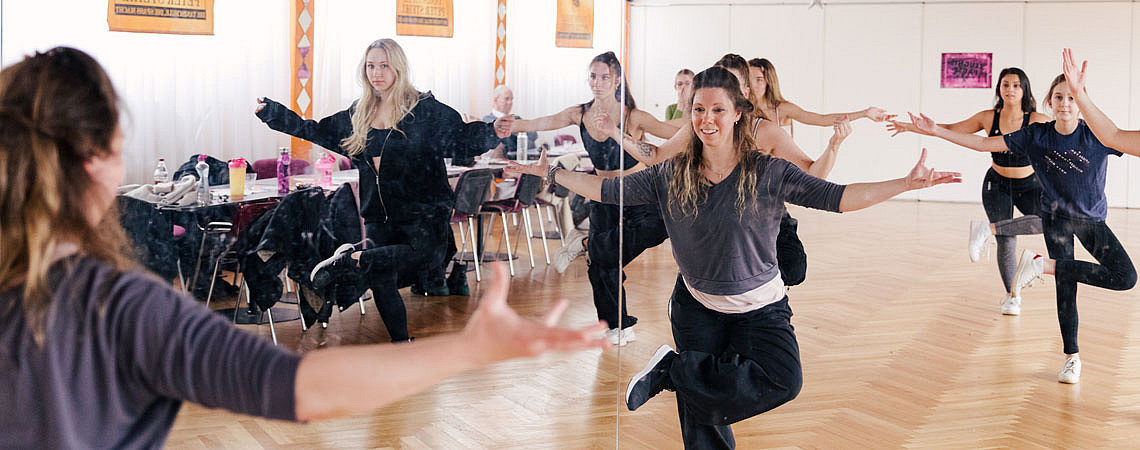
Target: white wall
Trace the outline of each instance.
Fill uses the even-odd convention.
[[[257,96],[267,96],[287,104],[290,87],[289,3],[277,0],[215,1],[215,36],[193,36],[108,32],[106,20],[106,2],[93,0],[5,0],[0,18],[0,52],[4,66],[20,60],[26,54],[60,45],[74,46],[94,55],[107,69],[129,112],[126,145],[127,183],[148,181],[157,158],[162,157],[175,164],[203,151],[220,158],[245,157],[253,159],[274,157],[276,147],[290,143],[288,138],[265,127],[252,113]],[[346,108],[361,92],[354,74],[365,47],[376,38],[393,37],[403,46],[410,60],[413,85],[422,90],[431,90],[439,99],[460,111],[481,117],[490,111],[495,37],[495,0],[453,1],[456,20],[453,39],[395,36],[395,0],[318,0],[315,11],[314,116],[321,117]],[[516,87],[516,112],[527,117],[550,114],[590,98],[585,79],[589,59],[604,50],[620,52],[622,0],[595,0],[595,40],[593,49],[561,49],[554,46],[555,2],[519,0],[509,2],[508,25],[508,82]]]
[[[1140,62],[1132,55],[1140,46],[1140,9],[1132,2],[1014,2],[898,1],[825,0],[826,7],[808,10],[805,3],[770,0],[634,0],[631,15],[631,60],[632,90],[645,110],[661,115],[665,106],[676,101],[671,79],[681,66],[700,71],[730,51],[748,58],[767,57],[777,66],[784,97],[809,110],[820,112],[852,111],[876,104],[898,114],[920,110],[943,122],[957,121],[992,105],[994,89],[942,89],[939,85],[940,56],[944,52],[993,52],[995,75],[1004,67],[1017,66],[1027,70],[1039,104],[1053,77],[1060,73],[1060,48],[1071,46],[1079,58],[1090,60],[1090,94],[1119,127],[1140,128],[1140,102],[1133,87],[1140,79]],[[933,168],[963,171],[964,184],[910,193],[911,198],[972,202],[980,202],[981,180],[989,166],[989,155],[973,152],[933,138],[906,135],[890,138],[883,125],[860,119],[843,149],[832,178],[841,182],[881,179],[904,175],[924,146],[930,151],[928,162]],[[1140,207],[1140,180],[1140,163],[1134,157],[1111,158],[1106,189],[1110,205]],[[830,135],[830,130],[796,125],[795,140],[809,155],[817,155]]]

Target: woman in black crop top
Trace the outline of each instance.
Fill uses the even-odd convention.
[[[445,265],[453,242],[449,221],[455,197],[447,181],[444,157],[472,157],[496,146],[505,133],[496,136],[491,125],[480,121],[465,124],[456,111],[435,99],[430,92],[422,94],[411,85],[405,55],[401,47],[392,39],[379,39],[367,47],[360,63],[360,81],[367,87],[359,100],[345,110],[318,121],[303,119],[283,105],[268,99],[260,99],[256,115],[273,129],[314,143],[348,157],[359,172],[359,198],[369,244],[367,249],[344,244],[331,257],[315,267],[311,276],[314,286],[320,290],[344,267],[359,266],[366,271],[377,307],[392,340],[396,342],[409,340],[405,307],[398,291],[399,280]]]
[[[619,288],[624,277],[621,268],[642,252],[663,242],[667,237],[659,211],[652,205],[629,207],[619,211],[617,206],[592,202],[590,206],[590,228],[587,236],[576,230],[569,232],[565,244],[555,255],[555,268],[561,274],[571,262],[585,251],[589,256],[588,273],[599,318],[606,321],[610,327],[608,335],[613,343],[622,345],[635,339],[632,328],[638,319],[627,314],[624,304],[619,305]],[[650,114],[638,109],[629,91],[621,86],[624,80],[620,63],[613,51],[596,56],[590,63],[589,84],[595,98],[587,103],[569,107],[556,114],[531,120],[515,120],[509,129],[510,133],[551,130],[578,125],[584,146],[599,176],[616,177],[621,169],[629,170],[638,162],[623,151],[619,143],[597,126],[599,120],[623,117],[624,132],[639,139],[647,133],[663,138],[674,136],[678,127],[659,121]],[[625,216],[622,225],[624,240],[620,250],[618,235],[619,212]]]
[[[996,239],[999,271],[1007,294],[1001,304],[1002,314],[1019,315],[1021,298],[1013,294],[1013,281],[1017,266],[1016,235],[1042,234],[1041,221],[1036,215],[1041,193],[1041,187],[1027,157],[1019,152],[1010,150],[992,153],[992,166],[983,180],[982,202],[989,221],[972,220],[969,241],[969,257],[976,262],[990,239]],[[996,104],[992,110],[983,110],[958,123],[938,125],[951,130],[967,134],[986,129],[991,137],[1011,133],[1034,123],[1042,123],[1051,120],[1047,115],[1036,112],[1035,102],[1027,75],[1018,67],[1002,69],[999,75],[999,84],[996,90]],[[896,135],[907,131],[926,134],[911,123],[894,120],[886,127]],[[1015,207],[1022,213],[1022,217],[1013,219],[1013,211]]]

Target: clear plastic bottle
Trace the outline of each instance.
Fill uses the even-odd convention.
[[[528,160],[528,154],[527,150],[528,146],[528,135],[524,132],[520,132],[517,136],[517,142],[516,157],[517,161],[524,162]]]
[[[170,181],[170,175],[164,158],[160,158],[157,164],[153,175],[155,184],[164,183]]]
[[[277,171],[276,171],[278,186],[278,196],[287,196],[290,190],[290,176],[291,154],[289,147],[281,147],[279,150],[279,156],[277,162]]]
[[[198,161],[195,166],[195,169],[199,179],[198,196],[198,204],[202,206],[209,205],[210,203],[209,178],[209,166],[207,162],[207,155],[202,154],[198,156]]]

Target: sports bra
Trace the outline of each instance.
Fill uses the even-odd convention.
[[[1001,167],[1020,167],[1029,166],[1030,162],[1027,156],[1019,152],[1010,150],[999,152],[992,152],[991,156],[994,164]],[[1002,135],[1000,128],[1000,110],[994,109],[993,121],[988,136],[993,137]],[[1021,128],[1027,127],[1030,123],[1031,113],[1024,113],[1023,122]]]
[[[596,170],[604,170],[608,171],[619,170],[621,166],[619,158],[624,157],[624,168],[629,169],[636,165],[639,161],[624,152],[619,143],[612,137],[600,142],[594,139],[587,130],[584,124],[584,118],[590,104],[581,104],[582,117],[579,124],[583,145],[588,154],[593,165]]]

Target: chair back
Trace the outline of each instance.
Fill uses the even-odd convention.
[[[524,174],[518,179],[517,184],[515,198],[521,204],[525,206],[534,205],[537,194],[541,189],[543,180],[542,177],[528,174]]]
[[[460,174],[455,190],[456,198],[454,211],[470,215],[478,214],[484,201],[488,196],[495,175],[491,169],[471,169]]]
[[[266,179],[277,177],[276,171],[277,163],[277,159],[261,159],[252,163],[252,171],[257,175],[256,179]],[[291,176],[303,174],[309,165],[308,161],[299,159],[291,161],[289,171]]]

